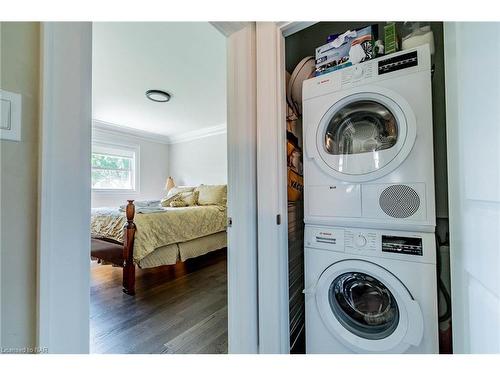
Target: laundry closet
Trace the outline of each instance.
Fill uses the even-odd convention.
[[[303,81],[316,75],[327,79],[331,72],[347,69],[336,65],[345,62],[340,60],[323,67],[323,74],[314,73],[319,62],[316,55],[316,49],[330,42],[347,31],[356,31],[360,40],[367,41],[366,30],[372,35],[369,41],[372,55],[367,61],[384,56],[385,65],[380,69],[392,69],[400,64],[412,64],[412,56],[397,53],[402,51],[402,37],[414,33],[419,36],[425,33],[418,30],[432,31],[433,41],[430,59],[432,102],[432,130],[434,157],[434,178],[432,210],[435,214],[435,235],[430,233],[422,236],[424,243],[435,240],[436,252],[439,316],[439,350],[442,354],[451,352],[451,335],[450,316],[451,312],[449,275],[448,214],[445,99],[444,52],[443,43],[443,26],[442,22],[420,23],[353,22],[320,22],[285,37],[285,49],[287,112],[287,136],[286,144],[288,172],[287,176],[288,194],[288,240],[290,349],[291,353],[306,353],[305,298],[309,298],[304,280],[304,175],[303,171],[304,153],[304,140],[302,95]],[[404,320],[402,307],[394,309],[393,314]],[[389,49],[396,49],[395,56],[402,56],[389,61],[390,53],[385,53]],[[365,338],[384,337],[382,333],[366,333]],[[417,249],[418,245],[411,243],[402,245],[409,249]],[[378,146],[378,149],[391,148],[392,144]],[[418,193],[424,203],[426,191]],[[350,201],[342,200],[349,210]],[[390,142],[390,133],[383,142]],[[373,110],[381,114],[384,108]],[[347,322],[342,323],[345,327],[351,323]],[[360,326],[360,332],[366,329]],[[394,230],[402,230],[396,226]],[[385,325],[393,324],[388,321]]]

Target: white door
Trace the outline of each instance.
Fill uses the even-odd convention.
[[[455,353],[475,353],[500,352],[500,104],[500,23],[446,23],[444,28],[448,158],[451,272],[453,343]]]

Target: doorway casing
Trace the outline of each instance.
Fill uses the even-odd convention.
[[[90,163],[91,141],[92,22],[43,22],[41,37],[41,82],[40,131],[39,200],[37,272],[37,346],[47,349],[49,353],[89,353],[89,306],[90,284],[89,258],[90,250]],[[228,214],[232,219],[232,225],[228,230],[228,340],[230,353],[258,353],[257,275],[256,160],[255,23],[238,23],[227,36],[228,75]]]

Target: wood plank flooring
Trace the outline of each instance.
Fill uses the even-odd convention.
[[[136,270],[136,295],[132,297],[121,292],[121,269],[107,265],[100,265],[92,261],[91,270],[90,323],[90,353],[207,353],[218,354],[227,353],[227,265],[226,250],[224,249],[175,265],[146,270]]]

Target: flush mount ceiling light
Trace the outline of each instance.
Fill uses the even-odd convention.
[[[165,91],[153,89],[151,90],[147,90],[145,94],[147,98],[155,102],[166,102],[170,101],[171,97],[171,95]]]

